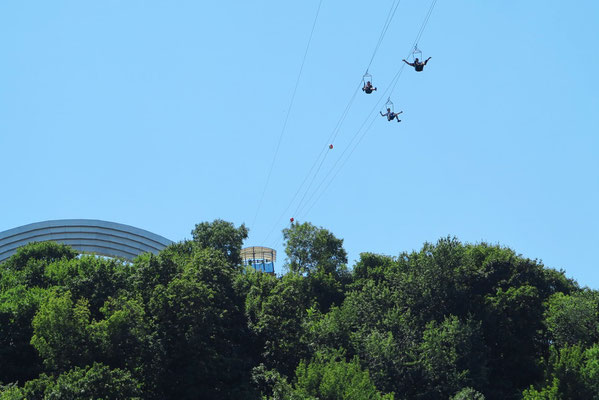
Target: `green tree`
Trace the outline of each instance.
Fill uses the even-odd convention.
[[[347,263],[347,255],[343,247],[343,240],[337,238],[329,231],[323,228],[318,228],[307,222],[300,224],[295,223],[289,228],[284,229],[283,233],[285,241],[285,249],[288,259],[287,267],[292,272],[303,274],[311,274],[319,270],[328,273],[338,274],[343,272],[345,264]]]
[[[211,248],[222,252],[230,264],[235,265],[241,264],[241,259],[240,254],[243,242],[247,238],[249,230],[243,223],[238,229],[232,223],[217,219],[212,222],[204,222],[196,225],[192,233],[194,243],[201,248]]]
[[[452,397],[451,396],[451,400],[485,400],[485,396],[481,393],[472,388],[468,387],[461,390]]]
[[[18,284],[23,284],[29,287],[48,287],[49,284],[45,276],[46,266],[57,261],[74,259],[78,254],[68,246],[52,242],[33,242],[19,248],[15,254],[1,264],[2,277],[0,279],[0,289],[4,290],[13,285]]]
[[[130,373],[126,371],[117,369],[111,369],[106,366],[95,363],[91,367],[81,368],[76,368],[66,373],[60,375],[51,389],[46,391],[46,397],[48,400],[57,399],[65,400],[96,399],[115,400],[126,399],[140,399],[141,391],[140,385],[136,380],[132,378]]]
[[[77,257],[68,247],[54,244],[32,244],[0,267],[0,399],[91,398],[265,399],[297,400],[371,398],[432,399],[481,399],[483,394],[489,399],[599,399],[598,292],[580,288],[560,271],[551,270],[504,247],[482,243],[473,245],[448,237],[394,257],[363,252],[350,273],[342,241],[325,229],[308,224],[294,224],[284,231],[289,273],[279,277],[240,267],[240,250],[248,229],[218,220],[196,225],[193,240],[173,244],[157,255],[145,254],[129,263],[93,257]]]
[[[578,345],[566,347],[560,349],[552,348],[550,360],[550,367],[551,375],[559,381],[559,391],[563,398],[570,399],[599,399],[599,370],[599,343],[590,348],[586,350]]]
[[[393,276],[399,272],[399,267],[397,262],[393,257],[366,252],[360,254],[360,258],[353,268],[354,287],[360,287],[367,282],[373,281],[378,284],[379,283],[389,281]]]
[[[316,400],[314,398],[298,394],[294,391],[292,386],[288,381],[285,376],[283,376],[276,370],[269,370],[262,364],[252,369],[252,382],[258,389],[262,396],[260,397],[264,400]]]
[[[102,258],[91,256],[84,256],[76,259],[68,260],[64,259],[50,264],[46,267],[45,274],[46,279],[52,286],[59,287],[71,293],[72,298],[77,299],[84,298],[88,301],[92,318],[97,319],[101,317],[100,309],[108,299],[129,291],[130,279],[132,268],[129,264],[118,260]]]
[[[594,344],[591,348],[585,349],[579,345],[567,346],[560,348],[552,346],[548,362],[547,379],[544,386],[536,389],[532,386],[523,392],[523,399],[584,399],[595,400],[599,399],[599,344]]]
[[[157,255],[150,253],[146,253],[139,256],[134,260],[132,271],[130,278],[133,291],[141,295],[146,303],[151,298],[156,287],[162,287],[167,285],[175,276],[183,271],[185,265],[190,263],[194,253],[195,247],[191,241],[185,241],[180,243],[171,244]]]
[[[547,302],[547,309],[545,313],[545,323],[549,332],[551,341],[558,347],[580,344],[584,346],[588,346],[599,341],[599,293],[594,291],[587,290],[567,295],[561,293],[557,293],[549,298]]]
[[[31,260],[43,261],[46,265],[62,259],[72,259],[77,256],[77,252],[73,250],[70,246],[53,242],[33,242],[19,248],[15,254],[2,263],[2,267],[7,270],[18,271],[24,269]]]
[[[346,267],[347,259],[346,253],[342,246],[344,240],[336,238],[331,232],[323,228],[318,228],[309,223],[295,224],[283,231],[286,242],[286,252],[288,259],[287,268],[292,273],[305,275],[308,283],[309,296],[317,303],[321,311],[326,311],[333,305],[340,305],[344,298],[345,286],[350,283],[351,276],[348,272]]]
[[[599,343],[597,343],[585,350],[584,357],[585,360],[580,369],[582,377],[582,380],[586,388],[588,388],[589,392],[594,394],[593,400],[599,399]]]
[[[534,389],[532,386],[528,389],[524,390],[523,393],[522,400],[563,400],[559,392],[559,380],[555,377],[551,383],[551,384],[539,390]]]
[[[306,340],[314,351],[325,352],[331,349],[341,348],[347,351],[348,357],[358,356],[363,366],[369,370],[372,380],[381,391],[398,393],[407,398],[414,398],[421,382],[417,365],[418,359],[417,348],[422,335],[409,312],[405,312],[397,306],[399,298],[394,288],[385,282],[376,283],[369,279],[366,283],[362,282],[360,290],[351,291],[345,299],[341,307],[333,307],[326,315],[315,310],[310,313],[306,325]]]
[[[141,386],[126,370],[112,369],[102,364],[94,363],[93,365],[82,368],[77,367],[61,374],[56,378],[44,374],[37,379],[27,382],[23,388],[12,387],[0,393],[0,399],[5,400],[92,400],[100,399],[109,400],[130,400],[141,399]]]
[[[26,400],[25,396],[22,389],[15,384],[4,385],[0,385],[0,400]]]
[[[447,398],[461,388],[468,386],[485,387],[487,378],[486,360],[484,356],[485,348],[479,324],[471,320],[463,322],[454,316],[450,316],[440,324],[433,321],[429,323],[423,334],[423,340],[420,346],[420,365],[422,369],[425,383],[420,391],[423,398]]]
[[[425,244],[420,251],[401,254],[397,259],[363,253],[354,272],[354,282],[341,307],[331,309],[336,318],[322,317],[322,322],[309,322],[315,334],[311,342],[318,346],[335,339],[352,355],[357,354],[370,371],[378,386],[413,399],[423,394],[420,384],[421,378],[442,388],[443,380],[453,376],[452,369],[444,370],[445,378],[429,364],[414,350],[422,349],[425,331],[429,329],[431,322],[441,324],[452,315],[462,321],[470,321],[478,326],[478,351],[470,351],[458,365],[473,365],[456,370],[457,377],[462,370],[474,383],[457,380],[452,389],[458,390],[468,384],[483,392],[491,399],[516,398],[523,389],[542,378],[542,370],[537,360],[547,352],[543,322],[544,302],[558,290],[576,291],[576,285],[564,278],[561,272],[548,273],[540,263],[521,257],[510,249],[484,244],[464,245],[454,238],[443,238],[435,244]],[[390,360],[385,354],[398,353],[396,360]],[[419,392],[409,392],[415,386]],[[393,389],[386,386],[393,382]]]
[[[70,292],[64,294],[48,297],[34,317],[32,322],[34,334],[30,342],[38,351],[48,369],[53,372],[59,372],[69,369],[74,366],[86,366],[93,360],[93,355],[96,349],[90,341],[89,333],[90,317],[89,305],[86,299],[81,299],[76,302],[72,300]]]
[[[495,295],[487,295],[488,315],[484,323],[486,339],[490,346],[489,364],[492,372],[495,376],[491,377],[492,387],[489,391],[490,395],[494,393],[513,393],[542,378],[542,371],[537,361],[543,352],[542,343],[542,328],[543,300],[539,295],[538,288],[528,285],[519,287],[511,287],[506,290],[499,289]],[[497,379],[506,379],[498,382]]]
[[[246,312],[249,328],[258,340],[261,351],[261,360],[268,369],[275,369],[286,376],[290,376],[293,372],[301,359],[309,356],[306,344],[302,339],[305,332],[304,322],[307,317],[311,304],[307,282],[302,276],[290,273],[279,279],[261,273],[263,277],[257,281],[258,286],[252,288],[246,297]]]
[[[331,400],[394,399],[393,394],[381,395],[370,378],[368,371],[362,370],[359,360],[355,358],[348,362],[338,355],[328,356],[318,354],[309,364],[303,361],[298,365],[296,372],[297,382],[294,388],[296,393],[305,398],[313,397],[318,399]]]
[[[28,288],[23,285],[19,285],[0,292],[0,382],[24,382],[37,376],[42,370],[42,360],[35,349],[30,343],[33,332],[31,322],[39,307],[45,300],[48,295],[48,290],[36,287]]]
[[[98,349],[94,357],[94,361],[99,361],[113,368],[126,369],[133,372],[136,378],[142,380],[145,376],[150,374],[152,362],[156,360],[157,346],[150,319],[147,315],[141,297],[136,299],[123,297],[107,299],[101,310],[103,318],[97,321],[93,321],[88,329],[92,338],[91,342],[97,344]]]
[[[161,350],[156,368],[150,375],[156,378],[157,398],[194,399],[201,393],[204,399],[230,399],[247,397],[249,392],[251,361],[247,358],[246,342],[249,335],[243,312],[243,299],[239,297],[235,289],[235,274],[239,272],[237,266],[230,264],[221,252],[211,249],[199,249],[189,264],[165,286],[157,285],[149,302],[149,314],[154,320],[157,340],[160,344]]]

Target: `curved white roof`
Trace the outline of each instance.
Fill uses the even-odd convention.
[[[52,241],[65,244],[82,253],[91,253],[111,257],[120,257],[130,260],[145,252],[157,253],[173,242],[161,236],[142,229],[123,224],[99,220],[85,219],[66,219],[39,222],[26,225],[0,232],[0,263],[16,253],[18,248],[32,242]]]

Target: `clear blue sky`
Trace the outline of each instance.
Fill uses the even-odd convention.
[[[401,125],[377,118],[339,174],[309,212],[284,211],[330,135],[367,66],[392,0],[378,2],[324,0],[275,166],[256,223],[252,225],[292,94],[319,1],[251,1],[215,2],[193,1],[5,1],[0,3],[0,171],[0,231],[31,222],[63,218],[94,218],[130,224],[176,240],[188,238],[195,223],[219,218],[251,226],[249,245],[275,245],[284,259],[279,232],[291,217],[325,227],[344,240],[352,264],[363,250],[394,255],[450,234],[464,241],[500,243],[577,279],[583,285],[599,288],[597,253],[599,246],[599,1],[591,0],[569,2],[548,0],[512,1],[439,0],[418,47],[433,58],[422,74],[405,68],[391,99],[404,112]],[[319,174],[327,173],[368,116],[406,57],[430,2],[403,0],[370,69],[379,91],[371,96],[359,93]],[[264,240],[273,227],[276,234]]]

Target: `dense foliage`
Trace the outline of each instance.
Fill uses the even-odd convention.
[[[435,244],[425,243],[421,250],[393,257],[364,252],[350,270],[342,241],[327,230],[307,223],[293,224],[282,233],[286,241],[287,273],[277,277],[241,267],[240,250],[248,229],[220,220],[196,225],[192,240],[172,245],[157,255],[144,254],[132,262],[78,255],[67,246],[51,243],[35,243],[24,247],[0,266],[0,399],[442,399],[599,399],[599,292],[580,287],[561,273],[503,247],[485,244],[464,244],[453,238],[443,238]]]

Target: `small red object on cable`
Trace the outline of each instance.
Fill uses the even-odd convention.
[[[293,223],[294,222],[294,218],[292,218],[294,217],[290,218],[290,222]]]
[[[329,149],[333,149],[333,144],[330,144],[329,147]]]

